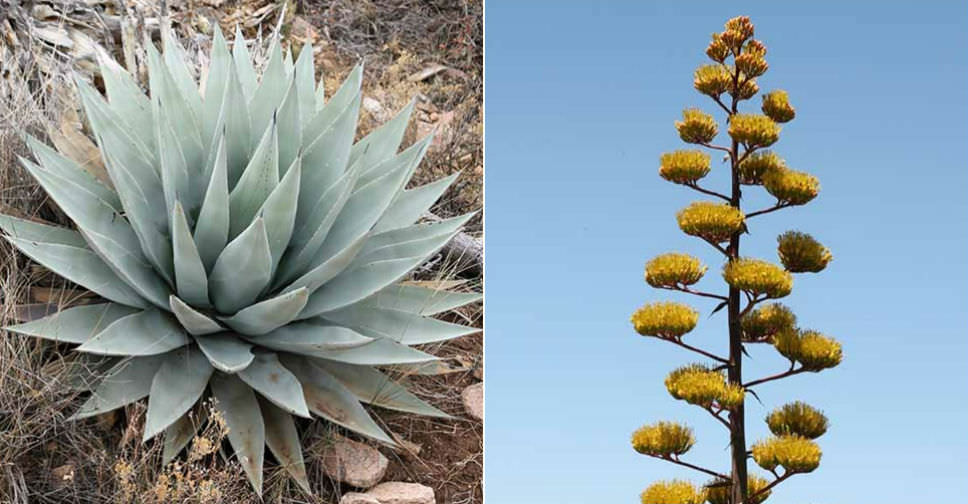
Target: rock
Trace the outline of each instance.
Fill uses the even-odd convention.
[[[484,410],[483,383],[477,383],[464,389],[462,396],[464,407],[468,414],[480,420],[483,420]]]
[[[362,101],[362,107],[378,120],[384,120],[386,115],[384,106],[377,99],[370,97],[364,97]]]
[[[53,469],[51,473],[52,485],[55,489],[65,488],[73,482],[75,471],[73,464],[66,464]]]
[[[374,498],[381,504],[436,504],[433,488],[416,483],[394,482],[385,482],[369,490],[366,494]]]
[[[377,450],[369,445],[338,436],[332,443],[325,446],[321,455],[323,471],[332,478],[358,488],[370,488],[380,482],[388,468],[388,459]]]
[[[363,493],[351,492],[342,496],[338,504],[381,504],[380,501],[373,497]]]

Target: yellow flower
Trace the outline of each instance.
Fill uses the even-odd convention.
[[[683,120],[674,122],[676,127],[682,140],[688,143],[695,143],[699,144],[708,143],[714,139],[718,132],[718,126],[712,116],[698,109],[693,108],[683,110]]]
[[[752,153],[744,160],[739,164],[739,169],[740,183],[748,185],[758,185],[763,183],[762,178],[764,174],[771,170],[786,168],[785,161],[772,151],[766,150]]]
[[[778,236],[778,252],[780,260],[788,271],[795,273],[812,272],[816,273],[822,271],[832,259],[832,255],[830,251],[809,235],[801,232],[789,231]]]
[[[795,109],[790,105],[787,92],[782,90],[775,90],[763,95],[762,111],[767,116],[779,123],[786,123],[795,118]]]
[[[766,48],[760,41],[754,40],[750,40],[746,45],[742,53],[735,58],[735,64],[737,69],[749,78],[754,78],[762,75],[768,70],[768,65],[765,59],[766,52]]]
[[[728,20],[725,24],[725,30],[737,32],[742,37],[744,41],[754,36],[754,26],[751,20],[748,16],[738,16]]]
[[[701,263],[699,259],[686,254],[669,253],[655,257],[646,264],[645,271],[645,282],[654,287],[676,287],[682,285],[692,285],[699,281],[707,270]]]
[[[668,422],[658,422],[658,423],[641,427],[634,432],[631,440],[633,448],[639,453],[656,456],[683,455],[696,443],[691,429],[678,423]]]
[[[745,395],[745,391],[740,385],[728,383],[723,373],[719,371],[715,371],[702,364],[691,364],[672,371],[665,380],[665,384],[670,394],[676,399],[683,400],[691,404],[708,407],[715,403],[725,408],[731,408],[741,405]]]
[[[733,139],[746,145],[752,147],[768,147],[778,140],[781,129],[773,120],[766,116],[754,114],[735,114],[730,120],[728,132]]]
[[[688,235],[699,237],[714,243],[719,243],[729,240],[732,235],[742,230],[745,218],[744,214],[738,209],[727,204],[722,204],[711,202],[695,202],[677,213],[677,219],[680,229]]]
[[[712,34],[712,39],[706,50],[706,54],[710,59],[719,63],[723,63],[729,54],[729,48],[723,41],[719,33]]]
[[[815,331],[791,329],[778,331],[772,338],[774,346],[779,353],[793,362],[799,362],[806,370],[816,372],[839,365],[843,358],[841,345],[835,340]]]
[[[775,334],[783,330],[794,329],[796,322],[796,317],[789,308],[779,303],[771,303],[756,308],[741,319],[741,326],[744,341],[751,342],[767,341]]]
[[[804,205],[816,197],[819,192],[819,182],[817,178],[809,174],[789,169],[773,170],[763,174],[763,184],[765,189],[781,203],[792,205]]]
[[[805,368],[812,371],[819,371],[823,369],[831,368],[840,364],[842,360],[842,348],[839,342],[820,333],[815,331],[803,331],[800,335],[797,359],[801,364]]]
[[[715,480],[705,485],[707,503],[711,504],[731,504],[731,482],[728,480]],[[750,474],[747,478],[748,495],[752,496],[764,488],[769,484],[767,480],[759,476]],[[749,504],[759,504],[766,500],[772,492],[768,490],[749,500]]]
[[[779,407],[766,417],[766,421],[772,433],[778,436],[787,435],[795,435],[810,439],[815,439],[821,436],[828,430],[828,420],[822,412],[802,402],[798,401]]]
[[[694,86],[696,90],[703,94],[716,97],[729,90],[731,86],[733,78],[729,70],[722,65],[717,64],[701,65],[694,73]]]
[[[682,184],[689,184],[694,183],[708,174],[710,170],[710,156],[704,152],[697,150],[677,150],[677,151],[661,154],[659,173],[661,177],[671,182]]]
[[[747,100],[753,97],[759,90],[758,85],[755,80],[745,80],[740,83],[739,88],[735,93],[738,98],[742,100]]]
[[[699,313],[687,305],[674,302],[656,302],[658,303],[647,304],[635,311],[631,317],[631,321],[636,331],[643,336],[651,336],[669,339],[677,339],[694,329],[698,321]]]
[[[679,480],[657,482],[648,487],[641,495],[641,504],[701,504],[706,500],[705,493],[702,489],[698,489],[692,484],[688,482]]]
[[[780,465],[788,472],[799,473],[811,472],[819,466],[822,453],[819,447],[814,441],[794,435],[786,435],[766,439],[757,443],[752,446],[753,458],[760,467],[769,470],[773,470]]]
[[[739,258],[729,262],[724,266],[723,275],[726,282],[731,286],[747,292],[755,296],[764,295],[768,298],[779,298],[788,295],[792,289],[792,274],[767,261],[749,258]]]

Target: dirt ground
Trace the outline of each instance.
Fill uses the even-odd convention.
[[[404,142],[410,142],[436,129],[435,142],[416,174],[414,186],[460,171],[462,175],[432,211],[441,218],[482,209],[483,153],[482,145],[483,39],[481,0],[403,0],[339,1],[290,1],[284,32],[295,47],[310,39],[317,46],[316,63],[330,93],[358,60],[365,62],[364,103],[360,124],[361,135],[386,120],[416,96],[417,110]],[[238,466],[212,456],[160,470],[160,445],[139,443],[144,405],[78,423],[67,420],[83,399],[64,385],[60,371],[70,348],[4,333],[0,335],[0,503],[125,502],[257,502]],[[456,418],[452,420],[430,419],[376,409],[375,417],[410,448],[406,450],[379,449],[392,461],[385,480],[412,481],[434,487],[438,503],[482,503],[483,442],[482,423],[465,414],[460,395],[464,387],[481,381],[483,336],[478,334],[424,349],[440,356],[457,371],[443,375],[404,377],[412,391]],[[16,156],[26,154],[16,130],[24,129],[42,134],[53,115],[47,90],[25,96],[2,95],[0,111],[0,208],[63,223],[68,221],[16,164]],[[35,301],[70,302],[80,293],[0,243],[0,322],[8,324],[13,304]],[[286,503],[333,503],[346,491],[324,476],[312,452],[337,430],[323,421],[299,421],[315,496],[303,495],[268,456],[264,501]],[[253,21],[267,1],[188,0],[180,2],[171,1],[173,22],[198,26],[205,21],[179,12],[178,5],[198,5],[198,12],[229,28],[240,21],[249,35],[272,26],[275,16]],[[416,275],[419,280],[458,277],[480,291],[483,281],[478,270],[459,270],[454,259],[443,257]],[[481,306],[470,306],[451,316],[478,327],[482,324]],[[475,237],[481,234],[481,213],[469,223],[467,231]],[[54,78],[45,89],[67,84]],[[160,480],[168,490],[160,492]]]

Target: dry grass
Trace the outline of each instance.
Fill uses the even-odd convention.
[[[75,358],[69,347],[4,333],[0,335],[0,503],[125,502],[258,502],[238,466],[218,455],[224,435],[215,425],[202,434],[216,451],[182,457],[179,463],[160,468],[160,443],[140,443],[143,404],[77,423],[67,419],[83,399],[69,387],[68,366]],[[317,68],[323,69],[330,91],[360,57],[366,62],[365,94],[383,107],[364,110],[360,128],[365,132],[405,105],[413,95],[418,97],[417,120],[406,136],[408,143],[437,125],[440,135],[417,174],[415,185],[461,170],[464,174],[433,210],[444,217],[482,209],[482,31],[481,2],[393,0],[374,2],[339,1],[331,2],[295,2],[299,12],[318,32]],[[420,446],[420,452],[380,448],[391,461],[388,479],[422,482],[435,488],[439,503],[482,503],[482,424],[464,414],[459,392],[476,381],[471,369],[442,375],[403,377],[417,394],[456,417],[452,422],[376,410],[380,422],[402,439]],[[52,73],[35,72],[29,46],[21,52],[0,55],[0,210],[67,224],[66,219],[16,163],[16,156],[27,154],[17,131],[26,130],[43,138],[50,127],[58,124],[67,104],[58,90],[69,87],[67,67]],[[44,285],[68,289],[64,302],[72,301],[71,286],[34,266],[4,243],[0,243],[0,325],[12,321],[14,304],[31,301],[30,289]],[[345,489],[327,479],[309,450],[307,464],[316,496],[305,496],[267,456],[265,502],[336,502]],[[455,367],[480,366],[482,337],[477,335],[429,348]],[[320,445],[337,430],[325,422],[298,421],[304,446]],[[454,258],[440,258],[417,274],[423,280],[446,278],[455,274]],[[435,64],[451,69],[417,82],[406,78]],[[453,316],[475,325],[481,325],[480,307],[471,307]],[[470,232],[480,234],[480,217],[472,220]],[[481,278],[467,278],[473,288],[480,289]]]

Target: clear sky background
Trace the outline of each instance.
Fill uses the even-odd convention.
[[[629,435],[639,425],[664,418],[693,425],[699,442],[684,459],[728,472],[727,432],[698,408],[669,398],[662,381],[670,369],[695,360],[690,353],[663,342],[636,336],[627,317],[644,302],[671,298],[692,303],[704,313],[689,342],[725,350],[725,312],[707,317],[715,302],[650,289],[641,278],[644,262],[658,253],[677,251],[698,254],[711,267],[700,287],[721,290],[720,261],[707,245],[678,231],[674,212],[702,196],[657,176],[659,153],[683,147],[672,124],[685,106],[700,106],[715,113],[715,105],[692,89],[692,70],[705,61],[707,39],[731,16],[750,15],[769,51],[770,71],[760,81],[761,89],[786,88],[798,113],[774,148],[794,167],[817,175],[823,188],[812,204],[754,218],[742,252],[776,261],[775,236],[788,228],[808,231],[833,250],[835,259],[823,274],[796,276],[793,294],[783,301],[795,310],[803,327],[820,330],[843,341],[846,359],[838,369],[778,381],[759,388],[763,404],[748,398],[748,436],[752,442],[768,434],[762,419],[774,407],[799,398],[826,411],[833,427],[819,441],[825,454],[819,470],[782,483],[769,502],[784,504],[954,502],[968,495],[968,114],[968,8],[963,1],[905,2],[526,2],[488,0],[486,14],[486,494],[488,504],[632,503],[653,480],[676,477],[705,482],[705,476],[633,452]],[[786,365],[771,348],[755,347],[746,375],[766,375]],[[746,207],[768,206],[759,188],[746,189]],[[725,188],[725,168],[716,162],[707,183]],[[748,107],[758,111],[759,96]]]

